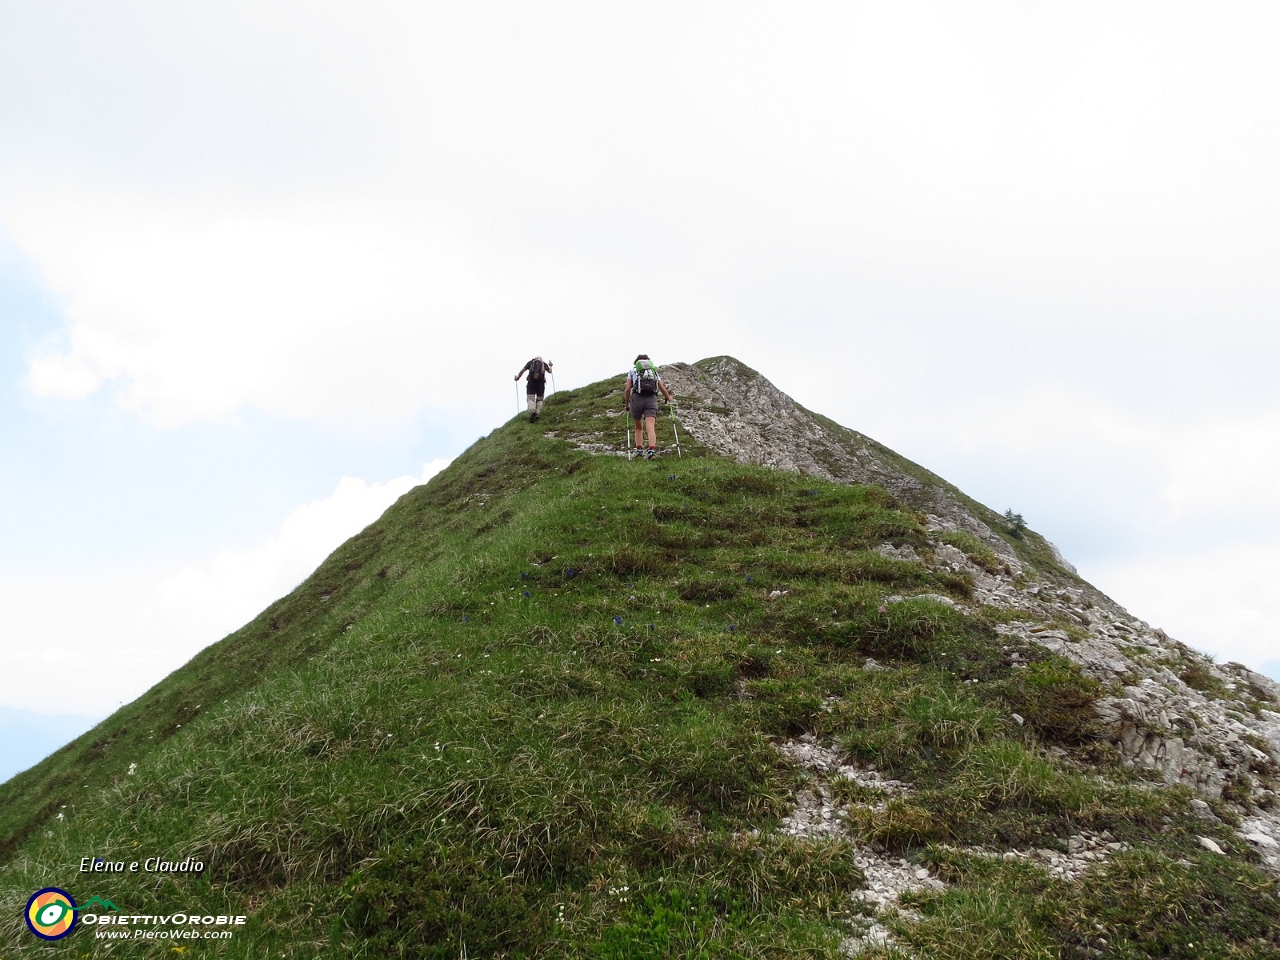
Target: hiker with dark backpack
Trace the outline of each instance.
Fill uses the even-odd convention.
[[[545,391],[546,377],[554,365],[550,362],[546,362],[539,356],[527,362],[513,379],[519,381],[522,375],[528,372],[526,392],[529,416],[529,422],[536,422],[540,417]]]
[[[651,459],[656,455],[656,439],[657,397],[659,392],[669,404],[674,399],[660,378],[656,366],[645,353],[636,357],[633,367],[628,373],[624,390],[624,406],[628,408],[634,421],[635,456]],[[648,448],[642,446],[643,434],[647,430]]]

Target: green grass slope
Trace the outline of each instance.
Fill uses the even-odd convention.
[[[918,957],[1272,957],[1280,947],[1277,890],[1227,828],[1192,820],[1183,790],[1157,790],[1119,774],[1093,728],[1091,704],[1102,692],[1066,661],[1030,646],[1015,670],[993,629],[1009,612],[947,605],[971,595],[967,580],[874,552],[883,542],[930,550],[921,518],[878,487],[843,486],[736,464],[685,446],[686,458],[644,462],[582,454],[563,441],[593,415],[620,405],[610,383],[553,396],[539,425],[512,420],[341,548],[303,586],[71,745],[0,788],[1,956],[456,957],[710,958],[839,956],[863,881],[854,853],[861,842],[929,866],[949,888],[913,897],[917,919],[898,923],[898,942]],[[856,812],[847,835],[811,841],[777,829],[804,777],[773,743],[808,733],[917,786],[909,797],[879,798],[844,784]],[[50,945],[29,934],[20,916],[29,895],[45,885],[110,899],[126,915],[247,915],[229,940],[104,939],[89,925]],[[1048,846],[1081,828],[1109,832],[1128,847],[1075,883],[1056,881],[1034,863],[986,857],[979,851]],[[153,856],[204,861],[203,875],[78,873],[83,856],[127,862]],[[1211,855],[1196,838],[1208,834],[1232,856]],[[891,669],[862,669],[869,656]]]

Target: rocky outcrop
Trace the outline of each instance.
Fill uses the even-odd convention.
[[[973,601],[1025,613],[999,628],[1015,653],[1020,644],[1036,643],[1072,660],[1109,691],[1097,706],[1098,719],[1123,763],[1165,783],[1187,785],[1199,794],[1208,817],[1215,817],[1210,802],[1243,824],[1237,829],[1270,867],[1280,873],[1280,800],[1275,792],[1280,771],[1280,685],[1238,664],[1217,664],[1135,617],[1078,576],[1052,545],[1028,530],[1023,543],[1001,528],[1001,518],[935,475],[860,434],[806,410],[755,371],[733,359],[720,356],[695,365],[675,364],[662,369],[665,381],[678,397],[681,429],[714,451],[740,461],[846,482],[880,484],[923,515],[931,540],[928,555],[886,545],[886,553],[969,575],[974,583]],[[969,534],[989,552],[984,562],[945,540]]]
[[[681,363],[662,367],[663,380],[677,396],[680,426],[715,451],[739,461],[846,482],[876,483],[913,502],[931,498],[935,487],[943,484],[941,479],[891,453],[855,431],[843,428],[806,410],[754,370],[726,356],[691,365]]]

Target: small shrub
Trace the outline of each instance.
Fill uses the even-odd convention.
[[[1007,532],[1012,536],[1018,539],[1022,539],[1027,529],[1027,523],[1021,514],[1013,512],[1012,509],[1007,509],[1003,516],[1007,524]]]

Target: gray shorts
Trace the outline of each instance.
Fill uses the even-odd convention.
[[[638,393],[633,393],[630,399],[630,410],[632,418],[638,421],[648,417],[657,418],[657,395],[642,395]]]

